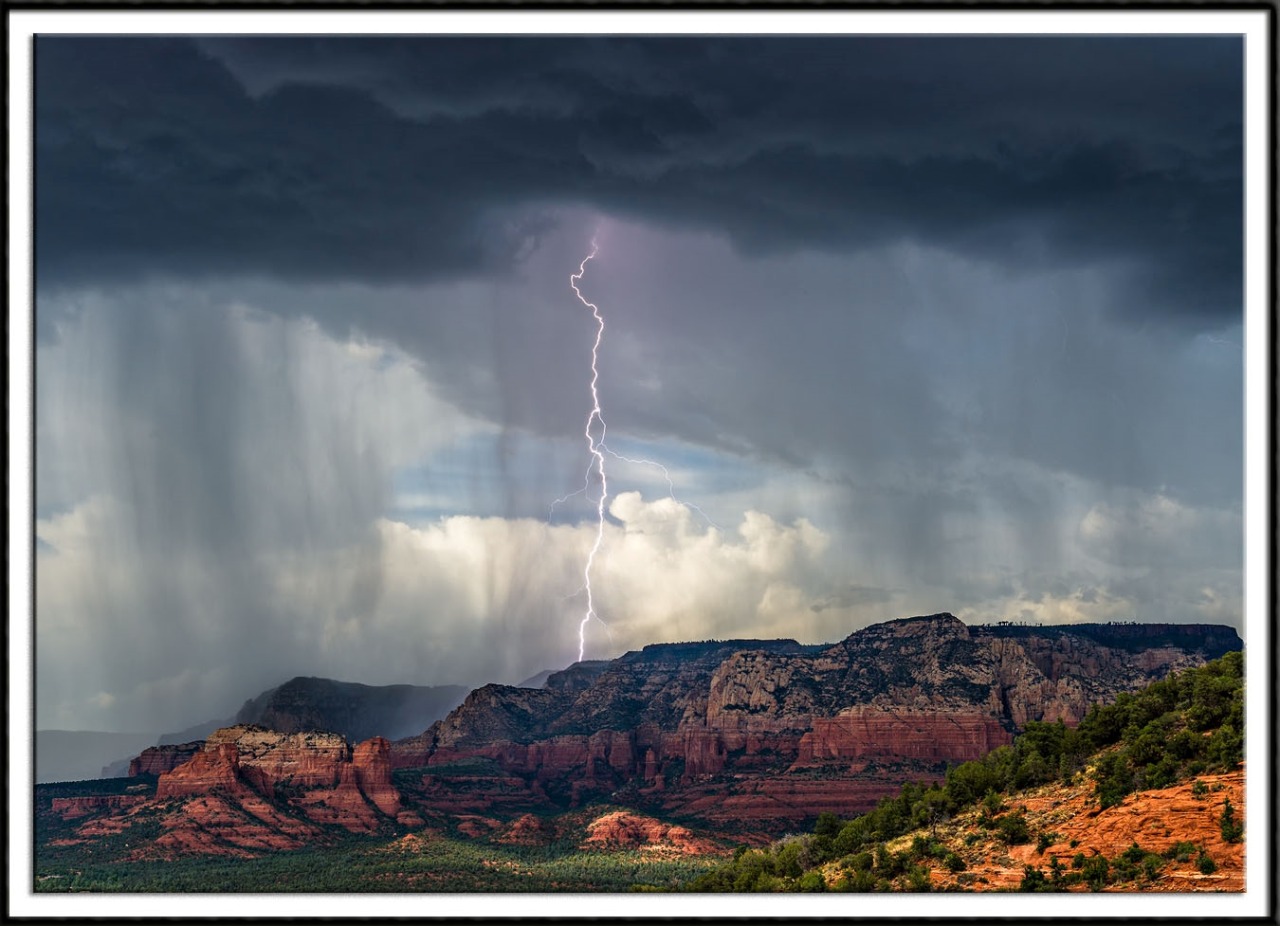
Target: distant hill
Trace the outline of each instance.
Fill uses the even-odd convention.
[[[95,779],[101,777],[104,769],[122,761],[127,766],[128,758],[155,741],[155,733],[125,733],[86,731],[40,730],[35,733],[35,783],[44,783]]]
[[[314,677],[296,677],[247,701],[235,716],[235,724],[256,724],[283,733],[322,731],[337,733],[354,743],[379,735],[392,740],[419,733],[462,702],[469,690],[461,686],[418,686],[405,684],[374,686]]]

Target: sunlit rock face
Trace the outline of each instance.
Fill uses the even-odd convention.
[[[388,740],[378,736],[352,747],[338,734],[318,732],[285,734],[253,725],[239,725],[217,730],[189,760],[158,776],[155,799],[163,801],[211,795],[243,804],[247,800],[295,807],[313,822],[340,826],[353,831],[375,830],[384,818],[394,818],[401,810],[400,797],[392,782]]]
[[[151,775],[158,776],[170,771],[189,760],[203,748],[203,741],[195,741],[190,743],[160,745],[146,748],[141,754],[130,761],[128,768],[128,777],[136,777],[142,775]]]
[[[948,613],[875,624],[833,645],[803,646],[792,641],[738,641],[655,645],[624,655],[597,672],[553,674],[541,690],[490,685],[472,692],[459,708],[419,736],[392,744],[390,762],[394,767],[464,767],[468,761],[484,760],[502,772],[499,803],[510,804],[513,779],[521,782],[530,803],[575,803],[604,795],[744,826],[787,827],[825,810],[846,814],[867,808],[908,779],[940,777],[947,765],[974,759],[1003,744],[1031,719],[1078,723],[1091,706],[1241,646],[1231,628],[1201,625],[968,626]],[[485,783],[501,779],[470,776],[467,786],[471,806],[481,806]],[[438,780],[430,783],[441,801],[447,788]]]

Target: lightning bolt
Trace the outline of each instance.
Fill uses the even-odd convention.
[[[590,252],[580,263],[577,273],[570,275],[570,285],[579,301],[591,311],[597,326],[591,353],[591,370],[590,391],[592,398],[592,407],[587,417],[584,434],[592,460],[587,471],[587,482],[593,468],[598,473],[601,485],[596,505],[597,520],[595,537],[587,558],[583,574],[587,608],[579,627],[579,662],[584,658],[586,627],[593,619],[608,627],[595,612],[591,576],[594,560],[602,544],[605,519],[605,505],[608,495],[608,487],[603,442],[607,429],[603,418],[598,389],[599,372],[598,367],[599,351],[604,331],[604,319],[598,307],[583,296],[578,286],[586,271],[586,264],[598,254],[598,244],[593,237]],[[599,438],[594,437],[592,432],[594,424],[598,424]]]
[[[631,458],[615,452],[606,445],[607,426],[604,420],[599,395],[599,352],[606,324],[598,306],[585,298],[577,285],[585,275],[587,265],[598,253],[598,243],[593,237],[590,252],[581,262],[577,271],[569,276],[570,286],[579,302],[590,310],[596,323],[596,333],[591,352],[591,369],[590,390],[592,406],[586,420],[583,434],[589,449],[590,459],[581,488],[553,501],[550,507],[549,518],[558,505],[577,495],[585,495],[589,490],[593,470],[600,480],[600,493],[596,501],[596,533],[584,566],[582,586],[570,598],[585,591],[587,608],[579,625],[579,645],[578,662],[584,658],[586,627],[593,620],[601,624],[612,639],[611,630],[595,611],[591,579],[594,562],[603,542],[606,503],[609,492],[605,461],[606,454],[628,464],[652,466],[661,471],[667,483],[670,497],[679,504],[696,511],[714,528],[720,529],[701,508],[676,497],[670,471],[662,464],[653,460]]]

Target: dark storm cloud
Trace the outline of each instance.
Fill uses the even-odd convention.
[[[266,275],[303,280],[354,279],[379,283],[488,274],[511,265],[543,228],[542,209],[577,204],[647,221],[725,233],[744,251],[870,247],[911,240],[1013,267],[1047,268],[1102,263],[1123,269],[1128,286],[1114,306],[1135,315],[1177,315],[1214,327],[1240,317],[1242,188],[1242,48],[1238,39],[1185,37],[889,38],[209,38],[200,40],[41,38],[36,48],[37,254],[41,282],[150,275]]]

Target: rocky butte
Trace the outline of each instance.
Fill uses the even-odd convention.
[[[907,779],[940,778],[947,765],[977,758],[1005,742],[1030,719],[1077,724],[1091,706],[1242,646],[1234,629],[1215,625],[1093,624],[1046,627],[1003,625],[969,626],[947,613],[874,624],[833,645],[804,646],[791,641],[738,641],[650,645],[588,672],[568,669],[550,676],[541,690],[489,684],[472,692],[460,706],[421,735],[391,745],[392,766],[425,770],[412,802],[443,812],[575,806],[596,797],[680,818],[726,832],[774,834],[798,826],[825,810],[848,816],[868,808]]]

